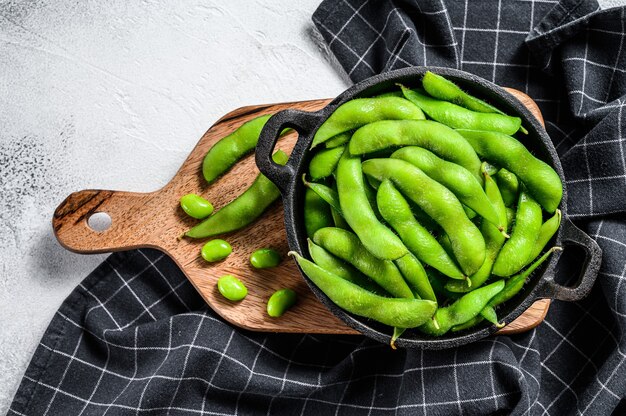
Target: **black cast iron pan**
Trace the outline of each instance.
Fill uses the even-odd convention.
[[[367,79],[346,90],[324,108],[312,113],[293,110],[282,111],[270,118],[261,134],[256,151],[256,162],[261,172],[274,182],[280,190],[283,198],[285,224],[288,243],[291,249],[309,259],[303,216],[304,186],[300,178],[305,173],[312,155],[308,150],[317,129],[338,106],[353,98],[368,97],[397,88],[396,83],[412,86],[421,85],[422,75],[428,70],[446,77],[471,93],[486,100],[509,114],[520,116],[529,133],[524,139],[524,143],[533,154],[552,166],[563,182],[563,198],[561,203],[562,219],[560,229],[548,246],[557,245],[565,247],[576,246],[584,252],[584,260],[576,283],[570,287],[556,283],[554,277],[566,266],[559,263],[560,251],[552,255],[550,262],[535,271],[520,293],[501,307],[499,311],[503,322],[508,324],[518,317],[537,299],[548,298],[565,301],[578,301],[589,293],[598,273],[601,261],[601,251],[597,243],[571,222],[567,215],[567,190],[562,168],[555,149],[545,130],[524,105],[500,87],[480,77],[456,69],[429,67],[411,67],[378,75]],[[483,326],[434,338],[423,334],[416,330],[407,330],[395,344],[399,347],[409,347],[429,349],[440,349],[460,346],[486,337],[498,330],[495,326]],[[302,273],[311,289],[324,305],[348,325],[371,338],[384,343],[390,343],[392,329],[374,321],[347,313],[338,307]],[[300,135],[286,166],[279,166],[272,161],[271,154],[281,131],[287,127],[295,129]]]

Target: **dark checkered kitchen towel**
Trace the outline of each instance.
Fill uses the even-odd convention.
[[[332,415],[355,414],[464,414],[595,415],[626,414],[626,345],[623,334],[626,318],[626,145],[624,106],[626,102],[626,8],[600,11],[595,1],[509,0],[489,1],[467,0],[327,0],[315,12],[312,19],[342,67],[355,82],[380,72],[411,65],[450,66],[477,74],[496,83],[525,91],[541,105],[549,133],[562,157],[568,184],[570,213],[604,249],[604,263],[593,292],[585,301],[574,303],[554,302],[544,323],[528,333],[486,339],[457,349],[444,351],[396,350],[358,336],[273,335],[247,332],[227,324],[208,309],[172,261],[156,251],[142,250],[112,255],[69,296],[55,316],[36,351],[10,409],[9,415],[222,415],[239,414]]]

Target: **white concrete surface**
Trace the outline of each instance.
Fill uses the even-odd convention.
[[[63,250],[53,237],[50,222],[54,208],[72,191],[88,188],[152,191],[166,184],[205,130],[221,115],[242,105],[308,99],[335,96],[349,84],[334,68],[327,51],[314,40],[310,17],[320,0],[237,1],[116,0],[104,2],[58,0],[0,1],[0,414],[4,414],[41,335],[62,300],[105,256],[80,256]],[[604,4],[625,4],[626,0],[604,0]]]

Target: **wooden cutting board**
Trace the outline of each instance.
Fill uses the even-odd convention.
[[[209,264],[200,257],[200,248],[207,241],[177,238],[197,222],[186,216],[179,206],[179,198],[188,193],[197,193],[207,198],[218,210],[244,191],[259,173],[252,155],[245,158],[226,174],[208,187],[201,174],[201,166],[204,155],[215,142],[232,132],[243,123],[258,116],[290,108],[313,112],[324,107],[331,100],[321,99],[308,101],[243,107],[226,114],[205,133],[173,179],[162,189],[149,193],[135,193],[105,190],[85,190],[71,194],[55,211],[53,221],[54,232],[61,245],[69,250],[80,253],[101,253],[149,247],[163,251],[175,261],[211,308],[232,324],[252,331],[297,332],[337,334],[352,334],[356,333],[328,311],[316,298],[300,275],[294,261],[285,257],[288,250],[283,222],[282,203],[275,203],[258,221],[242,230],[223,236],[233,246],[233,253],[222,262]],[[298,293],[298,303],[281,318],[270,318],[266,312],[266,301],[274,291],[287,286]],[[541,300],[534,303],[523,315],[500,331],[500,333],[517,333],[533,328],[543,320],[549,307],[549,300]],[[217,292],[216,279],[225,274],[234,274],[248,286],[249,294],[242,302],[234,303],[226,300]],[[248,260],[253,250],[268,246],[279,251],[285,258],[281,265],[272,269],[258,270],[251,267]],[[87,222],[94,213],[107,213],[111,219],[111,226],[103,231],[94,231]],[[543,124],[543,119],[536,103],[523,93],[509,89],[511,93],[521,100]],[[279,141],[278,148],[290,151],[298,135],[292,132]]]

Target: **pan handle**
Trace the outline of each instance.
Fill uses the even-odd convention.
[[[601,264],[602,256],[602,252],[598,244],[588,235],[571,222],[570,218],[564,218],[562,241],[565,246],[572,245],[581,247],[585,252],[585,259],[577,282],[575,286],[569,287],[558,284],[554,281],[555,271],[546,275],[542,281],[542,285],[538,291],[538,298],[551,298],[564,301],[577,301],[582,299],[589,294],[598,274]]]
[[[278,112],[268,120],[260,134],[256,149],[256,163],[260,171],[274,183],[279,189],[281,194],[285,194],[295,179],[298,167],[312,140],[315,132],[325,116],[324,109],[317,112],[307,112],[289,109]],[[284,128],[292,128],[297,131],[299,136],[286,165],[278,165],[272,160],[271,156],[279,136]]]

